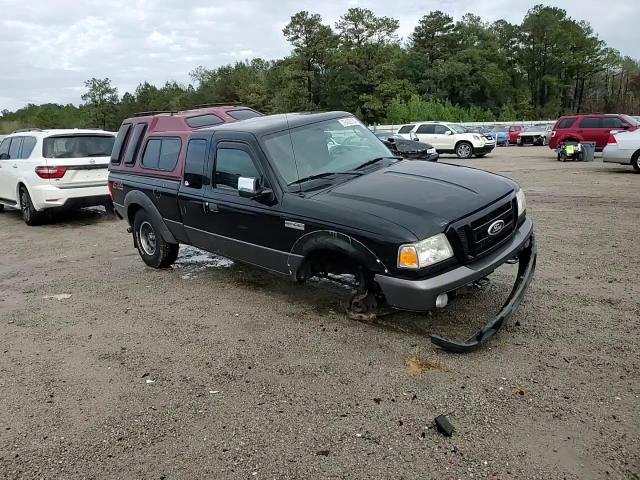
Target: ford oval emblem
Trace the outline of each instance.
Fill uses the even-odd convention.
[[[500,233],[503,229],[506,223],[502,220],[498,220],[490,225],[488,229],[488,234],[492,236],[494,236]]]

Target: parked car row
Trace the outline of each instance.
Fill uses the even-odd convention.
[[[408,140],[415,140],[430,144],[435,148],[438,154],[449,153],[455,153],[459,158],[467,159],[473,156],[482,157],[491,152],[496,146],[496,140],[492,137],[488,135],[480,133],[469,132],[462,126],[454,123],[436,122],[422,122],[413,124],[405,125],[399,128],[397,135]]]

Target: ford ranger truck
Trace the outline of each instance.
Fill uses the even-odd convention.
[[[308,114],[285,114],[260,117],[191,132],[186,136],[166,131],[133,143],[120,132],[114,148],[108,181],[117,214],[128,222],[133,242],[144,262],[154,268],[168,268],[177,258],[180,244],[186,244],[301,281],[317,276],[349,285],[354,291],[347,310],[353,315],[369,318],[383,307],[422,312],[445,307],[458,289],[482,281],[501,265],[519,263],[512,291],[498,314],[489,318],[486,325],[464,342],[433,335],[431,340],[442,348],[457,352],[471,351],[491,338],[519,306],[533,277],[536,261],[536,248],[532,221],[527,217],[525,195],[517,183],[505,177],[462,166],[404,160],[395,156],[357,118],[346,112]]]

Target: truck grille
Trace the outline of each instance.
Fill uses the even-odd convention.
[[[457,239],[463,255],[463,259],[467,262],[479,259],[497,248],[508,240],[513,234],[517,226],[516,217],[516,209],[514,201],[509,201],[470,221],[464,222],[453,227],[453,234]],[[489,235],[489,227],[495,222],[500,220],[504,221],[504,226],[500,232],[494,235]]]

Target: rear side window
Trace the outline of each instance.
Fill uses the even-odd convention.
[[[181,140],[178,138],[150,138],[147,143],[142,159],[142,163],[143,167],[150,169],[166,171],[172,171],[176,166],[181,145]]]
[[[20,155],[20,158],[25,159],[29,158],[36,144],[36,138],[34,137],[24,137],[22,148]]]
[[[434,134],[435,132],[435,125],[431,124],[423,124],[425,125],[420,125],[417,130],[418,135],[419,134]]]
[[[257,117],[262,116],[260,113],[250,109],[242,109],[236,110],[227,111],[228,115],[237,120],[244,120]]]
[[[11,159],[15,159],[19,158],[19,153],[20,149],[23,139],[22,137],[13,137],[11,143],[9,150],[9,158]]]
[[[558,122],[557,129],[566,129],[571,127],[575,121],[577,117],[569,117],[571,118],[566,118],[562,119]]]
[[[232,148],[221,148],[217,150],[216,160],[215,183],[216,187],[230,188],[237,190],[239,177],[245,177],[256,178],[260,176],[251,157],[246,151]]]
[[[584,118],[580,121],[579,128],[601,128],[601,119],[597,117],[587,117],[585,118]]]
[[[441,135],[446,134],[447,130],[448,131],[450,130],[446,127],[442,125],[435,125],[434,128],[434,133],[437,134]]]
[[[201,139],[194,139],[189,141],[187,148],[185,163],[184,180],[184,185],[191,188],[200,189],[205,183],[204,176],[205,166],[207,155],[207,140]]]
[[[120,128],[117,135],[113,148],[111,155],[111,163],[115,164],[119,164],[121,162],[123,149],[126,144],[128,138],[131,131],[131,124],[123,124]]]
[[[46,158],[75,158],[98,157],[110,157],[115,139],[113,136],[95,135],[69,135],[44,138],[43,144],[43,156]]]
[[[147,123],[140,123],[136,124],[131,135],[131,139],[128,144],[124,157],[124,161],[126,165],[134,165],[140,146],[143,137],[147,127]]]
[[[195,128],[199,128],[218,125],[225,122],[218,116],[214,114],[206,114],[187,118],[185,121],[190,127]]]
[[[605,128],[609,128],[614,129],[619,128],[623,128],[627,126],[625,122],[623,122],[620,118],[616,117],[603,117],[602,120],[602,127]]]
[[[5,138],[0,145],[0,156],[3,156],[2,160],[3,159],[8,155],[11,139],[9,138]]]
[[[402,126],[398,131],[398,133],[403,134],[410,133],[413,129],[416,126],[414,125],[404,125],[406,126]]]

